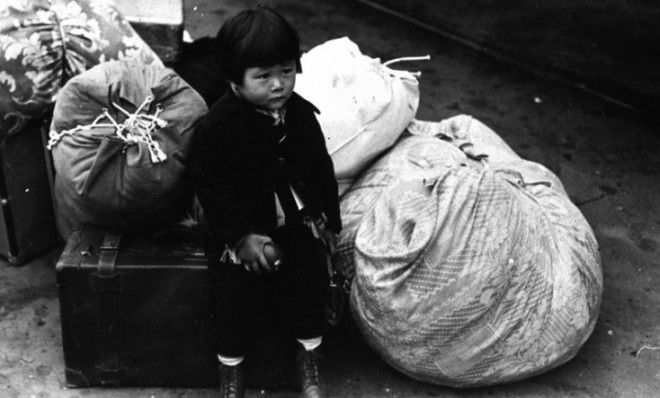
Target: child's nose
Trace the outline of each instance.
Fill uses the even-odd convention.
[[[275,90],[281,89],[283,86],[282,80],[281,78],[276,76],[272,79],[271,86],[272,89]]]

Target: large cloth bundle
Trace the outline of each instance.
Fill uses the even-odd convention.
[[[137,59],[145,63],[161,63],[156,55],[135,32],[111,2],[98,0],[8,0],[0,2],[0,140],[8,135],[20,132],[30,120],[38,118],[51,110],[57,94],[65,81],[70,77],[78,74],[101,62],[114,59]]]
[[[383,64],[379,60],[363,55],[356,44],[345,38],[331,40],[314,48],[302,56],[301,61],[303,72],[297,79],[296,91],[317,106],[321,111],[318,120],[326,138],[326,145],[334,164],[335,171],[341,193],[376,156],[391,146],[414,117],[419,103],[419,92],[417,78],[410,72],[394,70]]]
[[[134,61],[111,61],[97,66],[71,79],[61,91],[54,110],[49,145],[52,149],[56,175],[54,192],[58,227],[64,238],[82,224],[92,224],[115,228],[147,227],[169,223],[179,218],[188,204],[190,188],[183,179],[184,165],[195,124],[207,113],[207,107],[201,96],[171,70],[155,65],[147,65]]]
[[[350,295],[351,310],[357,324],[368,343],[391,365],[418,380],[455,387],[482,386],[524,378],[560,365],[574,356],[593,330],[601,300],[602,278],[597,244],[592,230],[579,210],[572,204],[557,177],[541,165],[521,159],[490,129],[470,117],[460,116],[439,123],[413,122],[408,129],[410,134],[403,138],[356,182],[342,199],[341,208],[345,226],[340,243],[340,260],[346,275],[354,274]]]

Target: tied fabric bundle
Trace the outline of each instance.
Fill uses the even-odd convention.
[[[297,77],[296,92],[313,103],[321,110],[318,119],[326,140],[326,145],[334,163],[335,175],[338,179],[340,195],[350,184],[374,158],[392,145],[413,119],[419,103],[419,90],[416,74],[392,69],[386,66],[394,62],[418,58],[404,58],[381,64],[380,60],[363,55],[356,44],[345,37],[329,41],[312,49],[301,57],[303,73]]]
[[[571,359],[593,331],[599,309],[603,284],[598,247],[594,233],[581,213],[571,202],[558,178],[541,165],[521,159],[490,129],[468,116],[459,116],[437,123],[415,121],[408,127],[408,134],[363,174],[341,200],[341,212],[345,224],[341,235],[339,261],[344,274],[353,279],[350,296],[351,311],[358,327],[371,347],[392,366],[418,380],[455,387],[483,386],[525,378],[553,368]]]
[[[59,91],[67,79],[103,62],[115,59],[137,59],[141,62],[162,65],[156,54],[145,44],[111,2],[99,0],[8,0],[0,3],[0,139],[20,132],[30,121],[46,114],[51,110]]]
[[[195,124],[207,113],[207,107],[201,96],[171,70],[154,65],[147,65],[133,61],[113,61],[99,65],[72,79],[62,89],[54,110],[49,146],[52,150],[56,172],[54,192],[58,227],[64,237],[83,224],[92,224],[115,228],[146,227],[171,223],[181,218],[190,204],[190,188],[184,180],[185,163]]]

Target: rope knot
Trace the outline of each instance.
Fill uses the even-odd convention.
[[[159,143],[153,140],[153,134],[156,128],[163,128],[169,125],[167,121],[159,117],[162,110],[161,104],[157,104],[153,114],[147,114],[145,110],[150,106],[154,99],[152,95],[148,95],[135,112],[131,113],[126,110],[117,103],[112,102],[113,107],[125,115],[126,119],[122,123],[118,123],[110,114],[107,108],[103,108],[100,115],[90,124],[83,126],[79,125],[75,128],[59,132],[53,131],[49,132],[49,141],[47,147],[50,151],[65,135],[72,135],[82,130],[91,129],[98,127],[107,127],[115,129],[115,136],[128,144],[145,143],[149,152],[152,163],[159,163],[165,161],[167,157],[160,147]],[[107,119],[108,123],[100,123],[103,119]]]

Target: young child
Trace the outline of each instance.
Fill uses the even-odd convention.
[[[275,300],[278,315],[287,332],[300,343],[295,365],[304,397],[326,396],[319,376],[318,351],[325,323],[320,272],[323,268],[319,247],[311,230],[325,242],[330,251],[335,251],[336,234],[341,230],[337,190],[332,161],[327,152],[325,140],[315,116],[316,108],[293,91],[297,74],[300,70],[300,51],[298,33],[285,19],[271,8],[261,7],[242,12],[225,23],[217,35],[218,63],[230,85],[230,90],[213,105],[197,129],[191,150],[189,166],[197,194],[210,227],[209,269],[217,303],[213,316],[216,332],[222,397],[241,397],[244,391],[242,364],[248,341],[246,337],[259,293],[266,291],[270,300]]]

